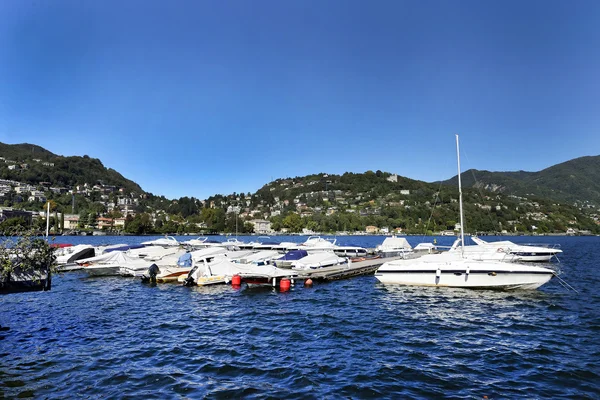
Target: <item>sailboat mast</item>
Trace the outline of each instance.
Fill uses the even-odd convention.
[[[464,256],[464,232],[463,209],[462,191],[461,178],[460,156],[459,143],[459,136],[460,135],[456,134],[457,161],[458,169],[458,176],[459,198],[460,222],[461,246],[461,256],[465,257]]]

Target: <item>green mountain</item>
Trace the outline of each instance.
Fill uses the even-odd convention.
[[[337,175],[323,173],[272,181],[253,193],[216,194],[203,201],[186,197],[171,200],[143,192],[139,185],[125,178],[116,171],[105,167],[100,160],[84,156],[63,157],[30,144],[8,145],[0,142],[0,178],[35,184],[46,181],[51,186],[71,187],[82,183],[113,186],[110,199],[103,199],[98,191],[75,194],[76,213],[90,219],[106,214],[110,203],[116,203],[117,197],[130,198],[127,208],[135,210],[136,216],[126,222],[125,231],[133,233],[149,233],[196,232],[200,229],[216,232],[252,231],[252,219],[269,219],[275,231],[300,232],[304,229],[317,232],[364,231],[369,226],[392,229],[398,228],[407,233],[420,234],[454,229],[459,215],[457,177],[444,182],[428,183],[381,171]],[[462,174],[466,228],[468,232],[563,233],[570,229],[600,233],[598,216],[593,209],[572,205],[576,201],[600,204],[600,156],[579,158],[536,172],[494,172],[471,170]],[[2,198],[5,206],[38,209],[43,205],[37,200],[24,200],[11,191]],[[70,212],[73,206],[71,195],[46,191],[47,198],[55,202],[59,211]],[[126,193],[116,194],[115,188],[125,188]]]
[[[588,156],[578,158],[555,165],[538,172],[519,171],[515,172],[495,172],[475,170],[469,170],[461,174],[461,178],[463,187],[481,188],[493,192],[520,196],[545,198],[564,203],[587,202],[598,205],[600,201],[600,156]],[[444,184],[457,186],[457,176],[441,183]]]
[[[47,150],[37,145],[29,144],[25,143],[21,144],[6,144],[0,142],[0,156],[10,160],[18,161],[25,160],[40,159],[44,161],[49,161],[58,157],[58,156]]]
[[[5,159],[0,161],[0,178],[30,183],[36,185],[42,182],[48,182],[55,186],[73,187],[78,184],[87,183],[93,185],[98,183],[123,188],[128,192],[144,193],[137,183],[125,178],[119,173],[113,169],[105,167],[99,159],[83,156],[70,156],[66,157],[57,155],[39,146],[30,144],[10,144],[0,143],[0,156]],[[9,169],[10,165],[15,165],[15,169]]]

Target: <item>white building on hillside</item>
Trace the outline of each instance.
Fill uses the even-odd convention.
[[[271,225],[270,221],[267,220],[255,219],[250,221],[250,222],[254,227],[254,231],[255,233],[264,234],[270,233],[272,232]]]

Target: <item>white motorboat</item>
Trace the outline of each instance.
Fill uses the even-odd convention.
[[[362,257],[367,255],[368,251],[366,248],[359,246],[342,246],[336,245],[337,239],[333,238],[329,239],[323,238],[319,236],[309,236],[305,242],[298,244],[288,243],[283,250],[287,251],[296,250],[304,250],[310,253],[329,251],[333,252],[339,256],[352,257]],[[275,247],[275,249],[280,249],[280,247]]]
[[[499,252],[495,249],[474,245],[469,245],[461,246],[461,239],[457,239],[448,251],[450,253],[461,253],[464,258],[473,260],[486,261],[516,262],[521,261],[520,257],[506,252]]]
[[[223,242],[215,240],[211,240],[207,237],[199,237],[197,238],[182,242],[181,244],[190,246],[196,248],[219,247],[230,249],[238,248],[245,243],[238,240],[234,238],[230,238],[226,241]]]
[[[186,250],[179,248],[168,248],[164,250],[172,250],[174,251],[158,254],[148,255],[139,259],[143,262],[134,262],[122,266],[119,273],[123,276],[141,277],[147,273],[149,267],[153,265],[153,264],[160,268],[163,268],[169,266],[176,266],[178,261],[182,255],[187,254]]]
[[[238,249],[245,245],[246,243],[237,239],[238,238],[231,237],[226,240],[227,241],[222,242],[225,246],[226,247],[231,250],[232,249],[238,248]]]
[[[382,244],[376,247],[376,252],[385,258],[390,257],[401,256],[405,256],[413,252],[413,250],[411,246],[405,238],[401,238],[394,235],[394,236],[385,238]]]
[[[159,265],[155,264],[150,265],[141,275],[142,281],[147,281],[152,280],[158,283],[176,282],[180,276],[189,274],[195,262],[199,262],[205,258],[210,258],[227,252],[226,248],[218,247],[210,247],[183,254],[177,259],[175,264],[164,262],[160,263]]]
[[[553,271],[546,268],[498,261],[483,261],[463,258],[460,253],[443,253],[439,254],[427,254],[414,259],[403,259],[384,263],[376,272],[375,276],[381,283],[388,284],[414,285],[419,286],[439,286],[484,289],[535,289],[549,281],[553,275]]]
[[[59,265],[67,265],[74,264],[78,260],[87,258],[95,256],[95,248],[91,245],[80,244],[80,245],[71,246],[58,248],[54,251],[57,257],[55,262]]]
[[[128,266],[139,268],[148,268],[152,263],[136,257],[133,257],[122,251],[116,251],[85,259],[78,260],[77,263],[85,273],[91,276],[116,276],[121,275],[121,268]]]
[[[179,252],[185,251],[178,247],[147,246],[146,247],[131,249],[125,252],[129,256],[136,258],[151,260],[161,259],[162,258],[169,255],[172,255]]]
[[[278,251],[282,253],[285,253],[294,248],[298,248],[299,244],[294,242],[287,242],[283,241],[285,242],[281,242],[277,245],[272,246],[272,249]]]
[[[337,255],[343,257],[363,257],[367,256],[368,252],[366,248],[359,246],[354,246],[350,245],[346,246],[340,246],[336,245],[333,249],[333,252]]]
[[[297,270],[305,270],[314,269],[338,265],[347,264],[349,259],[337,256],[334,252],[328,252],[322,251],[324,252],[309,253],[307,256],[295,261],[291,262],[291,268]]]
[[[386,262],[376,271],[375,276],[381,283],[422,286],[438,286],[483,289],[535,289],[546,283],[555,275],[551,269],[535,266],[530,266],[513,262],[506,262],[491,260],[478,260],[466,258],[464,250],[464,231],[461,178],[458,135],[456,135],[458,166],[459,200],[461,234],[460,245],[460,251],[448,252],[437,254],[427,254],[417,257]]]
[[[484,248],[494,252],[510,254],[518,257],[521,261],[534,262],[547,262],[563,251],[557,248],[531,245],[522,245],[516,244],[510,241],[502,241],[488,242],[473,235],[472,239],[477,245],[476,247]]]
[[[271,249],[271,247],[277,245],[277,243],[272,242],[270,237],[266,236],[258,236],[256,239],[250,242],[241,242],[236,246],[241,249],[253,249],[260,248],[264,250],[267,249]]]
[[[303,249],[308,251],[312,251],[333,250],[335,247],[336,239],[332,238],[333,239],[326,239],[319,236],[309,236],[306,241],[298,246],[298,249]]]
[[[123,243],[121,244],[108,245],[100,246],[96,247],[96,252],[95,250],[96,255],[100,255],[111,252],[116,251],[125,251],[133,249],[136,249],[144,247],[143,245],[139,244],[127,244]]]
[[[272,265],[265,264],[261,265],[254,263],[248,263],[236,262],[226,255],[218,255],[213,258],[206,258],[200,262],[196,263],[188,275],[183,281],[186,286],[198,285],[201,286],[211,284],[228,283],[234,275],[238,275],[249,278],[249,283],[257,281],[269,283],[272,278],[285,277],[293,276],[295,274],[288,270],[282,270]]]
[[[186,245],[199,248],[208,247],[212,244],[211,243],[207,243],[208,239],[207,237],[198,237],[198,238],[185,241],[181,242],[182,245]]]
[[[251,263],[257,265],[263,265],[267,264],[272,260],[281,256],[279,252],[275,250],[265,250],[261,251],[255,252],[235,259],[236,262],[243,263]]]
[[[291,250],[282,256],[271,261],[272,264],[280,268],[292,268],[292,263],[305,257],[308,256],[308,252],[305,250]]]
[[[163,238],[158,239],[142,242],[141,244],[145,246],[160,246],[165,247],[176,246],[180,246],[181,244],[178,240],[171,236],[166,236]]]

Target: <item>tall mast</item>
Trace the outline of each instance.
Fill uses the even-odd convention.
[[[456,134],[457,161],[458,169],[458,176],[459,198],[460,220],[461,247],[461,256],[465,257],[464,256],[464,232],[463,209],[462,191],[461,180],[461,174],[460,159],[459,140],[459,136],[460,135]]]

